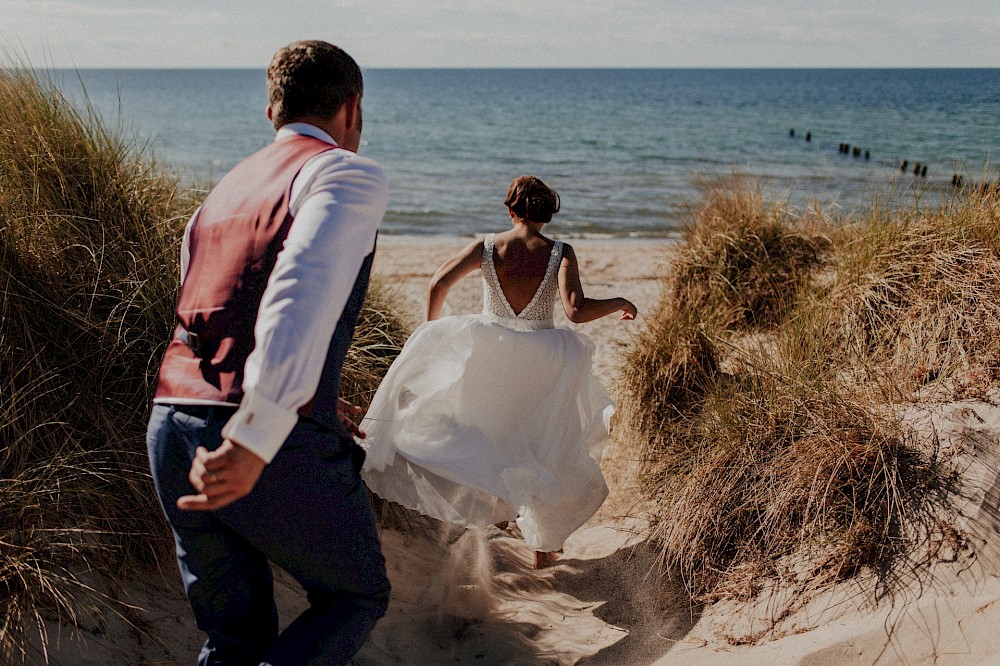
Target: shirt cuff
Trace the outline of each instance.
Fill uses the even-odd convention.
[[[290,411],[256,393],[245,394],[240,406],[222,430],[223,437],[246,448],[269,464],[285,442],[298,420],[298,412]]]

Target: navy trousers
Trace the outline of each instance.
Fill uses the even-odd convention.
[[[198,665],[280,666],[344,664],[356,653],[388,606],[389,584],[371,506],[359,472],[364,452],[351,440],[308,420],[298,423],[249,495],[216,512],[180,511],[176,506],[177,497],[195,492],[187,479],[196,446],[213,450],[222,444],[221,429],[235,410],[223,407],[198,407],[155,404],[146,435],[152,475],[165,514],[173,530],[182,580],[199,628],[208,635]],[[293,575],[306,591],[310,606],[279,635],[269,559]]]

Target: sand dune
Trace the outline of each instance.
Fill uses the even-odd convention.
[[[656,574],[656,553],[641,541],[644,528],[634,480],[635,465],[616,440],[608,444],[603,465],[613,493],[599,513],[567,542],[564,554],[554,566],[538,571],[531,568],[531,552],[513,529],[464,530],[439,526],[416,532],[384,531],[384,546],[394,591],[389,611],[355,659],[354,664],[607,664],[665,665],[790,664],[817,666],[852,664],[1000,664],[1000,538],[1000,407],[980,401],[906,408],[906,418],[955,470],[964,503],[953,518],[959,530],[916,554],[911,572],[893,598],[874,599],[870,592],[873,581],[863,577],[819,594],[775,624],[785,589],[767,591],[751,603],[721,602],[708,607],[692,606],[676,581]],[[173,570],[158,580],[115,593],[142,608],[117,617],[98,614],[88,620],[86,640],[61,638],[50,654],[52,663],[77,665],[119,663],[193,664],[202,639],[193,625]],[[641,316],[657,307],[661,270],[671,251],[665,241],[575,241],[588,296],[626,295],[637,304]],[[382,237],[375,270],[396,286],[416,323],[422,316],[425,287],[436,266],[470,239]],[[596,373],[609,384],[619,361],[617,351],[636,326],[610,318],[578,327],[597,344]],[[482,305],[479,279],[469,278],[452,290],[448,304],[449,313],[478,312]],[[295,583],[278,571],[277,592],[284,623],[306,605]]]

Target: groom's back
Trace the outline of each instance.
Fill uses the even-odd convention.
[[[191,228],[189,239],[190,262],[179,295],[176,311],[180,326],[164,357],[156,397],[210,400],[235,403],[240,402],[243,367],[254,345],[253,326],[267,281],[292,222],[288,207],[291,187],[295,177],[309,159],[332,148],[331,144],[308,136],[297,135],[274,142],[240,163],[222,179],[205,200]]]

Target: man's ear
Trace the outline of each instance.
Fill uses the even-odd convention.
[[[344,103],[345,117],[345,125],[346,129],[354,129],[360,118],[358,110],[361,98],[360,95],[355,94],[347,98]]]

